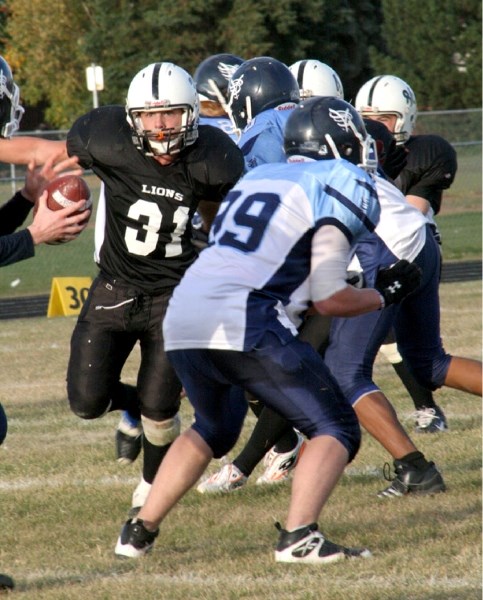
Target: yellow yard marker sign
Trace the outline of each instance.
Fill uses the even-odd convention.
[[[52,284],[47,313],[47,317],[64,316],[76,315],[79,314],[87,296],[92,280],[90,277],[56,277],[52,279]]]

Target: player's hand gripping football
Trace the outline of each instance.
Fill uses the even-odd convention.
[[[385,302],[385,306],[392,304],[401,302],[404,298],[418,287],[421,281],[422,273],[421,269],[415,264],[403,259],[398,261],[389,267],[380,269],[376,278],[375,287],[383,297]]]

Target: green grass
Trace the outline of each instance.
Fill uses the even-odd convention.
[[[443,243],[443,253],[444,259],[449,261],[481,259],[482,245],[482,212],[465,212],[460,214],[451,214],[441,215],[436,218],[441,234]]]
[[[360,453],[346,471],[319,523],[332,539],[349,544],[368,544],[375,556],[370,560],[330,565],[324,568],[276,565],[272,558],[277,535],[273,522],[285,518],[290,494],[288,484],[270,488],[255,486],[259,466],[246,487],[229,496],[205,497],[192,490],[165,520],[153,553],[140,562],[115,559],[113,548],[139,476],[139,463],[121,468],[114,460],[113,436],[118,417],[113,415],[90,422],[80,420],[69,411],[65,395],[65,372],[74,317],[38,318],[3,321],[0,330],[3,371],[0,399],[10,418],[9,436],[0,451],[0,571],[12,575],[17,583],[16,598],[30,600],[117,600],[124,597],[139,600],[242,600],[451,600],[481,600],[482,582],[481,545],[481,399],[451,390],[437,391],[436,398],[447,414],[450,430],[445,434],[412,436],[420,449],[442,469],[449,491],[433,497],[413,497],[384,501],[374,495],[385,485],[381,468],[390,457],[365,433]],[[477,282],[442,284],[442,331],[448,351],[481,359],[481,285]],[[379,358],[375,367],[375,378],[396,406],[401,420],[411,430],[413,425],[412,406],[388,363]],[[134,384],[139,355],[136,349],[125,368],[124,379]],[[189,425],[192,413],[186,400],[182,406],[183,427]],[[245,440],[255,422],[248,416],[240,444]],[[214,461],[209,472],[219,467]]]
[[[35,257],[2,268],[0,282],[0,297],[26,296],[49,293],[53,277],[93,277],[98,271],[93,259],[94,247],[94,229],[90,223],[88,227],[76,240],[65,244],[52,246],[43,244],[36,247],[36,253]]]

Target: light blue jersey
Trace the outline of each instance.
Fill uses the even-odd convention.
[[[210,233],[210,246],[203,251],[175,289],[164,323],[165,350],[205,348],[245,351],[252,349],[268,329],[287,342],[296,332],[297,318],[308,306],[311,300],[308,280],[311,273],[312,239],[316,231],[325,225],[335,226],[343,233],[352,247],[362,236],[374,230],[379,218],[380,209],[372,178],[356,166],[341,159],[303,163],[262,165],[246,174],[230,192],[220,208]]]
[[[238,135],[234,126],[232,122],[229,117],[225,117],[221,116],[215,117],[201,116],[200,114],[199,121],[199,125],[209,125],[220,129],[229,135],[236,144],[238,141]]]
[[[269,163],[286,162],[286,156],[284,150],[284,130],[286,122],[296,104],[288,103],[273,109],[266,110],[257,115],[243,131],[238,142],[238,144],[243,153],[245,160],[245,169],[248,171],[263,164]]]

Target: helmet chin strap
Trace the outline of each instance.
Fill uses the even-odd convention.
[[[241,134],[241,130],[237,128],[234,120],[233,115],[230,104],[226,102],[226,100],[221,92],[219,88],[214,80],[210,78],[208,82],[211,89],[218,99],[221,106],[228,116],[234,128],[236,134],[239,139]]]
[[[325,138],[335,158],[336,158],[340,159],[341,157],[336,145],[335,144],[331,135],[329,134],[325,134]]]
[[[252,114],[252,110],[251,97],[247,95],[246,99],[247,119],[247,126],[253,119]]]
[[[374,139],[368,135],[365,139],[351,122],[349,126],[360,143],[361,149],[361,162],[356,165],[368,172],[375,172],[378,166],[377,153]],[[335,158],[342,158],[330,134],[325,134],[325,138]]]
[[[209,78],[208,81],[209,86],[213,93],[214,93],[223,109],[228,113],[229,109],[230,110],[223,95],[220,90],[215,81],[211,78]]]

